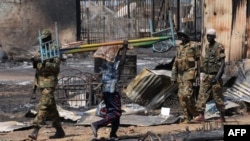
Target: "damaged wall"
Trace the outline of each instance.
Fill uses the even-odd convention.
[[[204,48],[205,43],[207,43],[206,36],[205,34],[207,29],[212,28],[214,28],[217,32],[217,41],[222,43],[225,47],[226,59],[227,63],[229,61],[237,61],[247,57],[248,58],[250,57],[249,54],[250,45],[249,44],[250,37],[247,37],[248,44],[247,47],[248,45],[247,51],[245,47],[246,35],[249,35],[249,28],[247,31],[247,24],[248,26],[249,24],[249,19],[247,15],[249,15],[249,9],[247,13],[246,11],[247,7],[247,4],[249,8],[249,0],[205,0],[204,3],[204,9],[203,14],[204,20],[202,40],[203,44],[203,50]],[[248,20],[248,24],[247,23],[247,18]]]
[[[54,32],[55,22],[57,22],[60,39],[62,43],[71,42],[76,40],[76,10],[75,1],[69,0],[34,0],[0,0],[0,43],[6,51],[10,50],[13,48],[21,48],[25,50],[31,50],[33,46],[38,45],[38,39],[37,41],[38,33],[38,29],[42,30],[44,28],[49,28]]]
[[[250,58],[250,0],[247,0],[247,25],[246,29],[247,27],[246,34],[247,41],[246,44],[247,42],[246,49],[246,57],[249,58]]]

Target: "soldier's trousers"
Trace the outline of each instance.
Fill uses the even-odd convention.
[[[57,109],[55,100],[54,95],[54,88],[40,88],[41,92],[41,98],[39,104],[37,106],[38,112],[36,116],[33,121],[33,125],[38,127],[42,127],[42,126],[47,118],[49,118],[52,122],[53,127],[56,127],[61,126],[59,114]]]
[[[116,133],[119,127],[120,123],[120,117],[122,113],[121,108],[121,101],[120,94],[118,92],[110,93],[107,92],[103,93],[103,98],[106,105],[107,111],[107,115],[102,119],[93,123],[99,128],[103,127],[111,123],[111,129],[110,136],[112,136],[116,135]]]
[[[193,81],[189,81],[185,80],[187,81],[178,82],[178,87],[179,87],[178,91],[179,101],[181,106],[183,110],[184,119],[192,120],[191,119],[191,118],[198,115],[198,114],[195,109],[195,103],[194,98],[195,96],[193,94]]]
[[[224,100],[222,90],[222,80],[219,80],[216,84],[212,85],[210,84],[210,80],[215,76],[213,75],[206,75],[208,74],[204,75],[204,78],[201,83],[198,97],[197,101],[196,106],[197,111],[201,112],[201,113],[205,111],[206,105],[206,104],[208,101],[208,100],[212,99],[214,100],[218,111],[223,112],[224,112],[225,108],[224,104]]]

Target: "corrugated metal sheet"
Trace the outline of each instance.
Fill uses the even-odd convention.
[[[222,43],[223,44],[224,44],[226,56],[226,61],[237,61],[243,58],[245,37],[246,25],[246,0],[230,0],[232,1],[226,0],[205,0],[204,3],[204,20],[203,33],[207,33],[206,32],[206,30],[210,28],[214,28],[217,32],[217,41]],[[205,34],[203,34],[202,38],[203,42],[203,47],[207,42]]]
[[[236,78],[235,82],[224,92],[224,95],[232,99],[239,100],[237,101],[242,101],[250,103],[250,73],[248,73],[248,72],[250,68],[250,59],[244,59],[244,60],[240,62],[237,66],[235,65]]]
[[[250,58],[250,0],[247,0],[247,22],[246,20],[247,24],[247,30],[246,31],[247,41],[246,52],[245,50],[246,54],[246,58]]]
[[[156,74],[156,69],[155,71],[144,68],[136,77],[136,78],[132,80],[124,91],[125,94],[134,102],[143,106],[148,106],[151,108],[157,108],[163,103],[166,98],[172,94],[171,92],[175,89],[175,86],[171,84],[170,79],[170,71],[159,71],[160,74]]]

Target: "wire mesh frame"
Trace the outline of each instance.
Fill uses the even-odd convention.
[[[82,72],[78,70],[75,69],[71,70],[72,69],[61,70],[62,73],[59,78],[57,87],[56,88],[55,97],[58,103],[59,103],[65,107],[78,108],[85,107],[83,108],[88,108],[89,106],[96,105],[98,101],[97,100],[101,92],[101,88],[97,86],[101,84],[95,80],[95,74],[91,74],[87,72]],[[72,73],[74,70],[75,74]],[[67,71],[69,75],[65,75],[67,74]]]

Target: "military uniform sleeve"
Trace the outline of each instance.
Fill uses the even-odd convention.
[[[219,53],[220,59],[224,59],[226,57],[225,52],[224,46],[221,44],[219,46]]]
[[[171,81],[177,81],[178,73],[178,69],[177,64],[178,66],[177,62],[178,64],[177,59],[177,57],[178,59],[181,51],[180,47],[181,49],[181,47],[182,46],[178,45],[176,47],[176,55],[172,68],[171,77]]]
[[[177,63],[176,62],[177,54],[172,67],[171,77],[171,81],[177,81],[178,72],[177,67]]]
[[[176,46],[176,55],[172,68],[171,77],[171,81],[177,81],[178,73],[179,69],[178,71],[178,67],[177,64],[178,66],[178,61],[177,61],[181,53],[181,45],[180,44]]]
[[[55,71],[59,71],[60,69],[60,59],[58,58],[54,58],[53,61],[49,62],[51,61],[46,61],[45,65],[45,69],[48,70]]]

